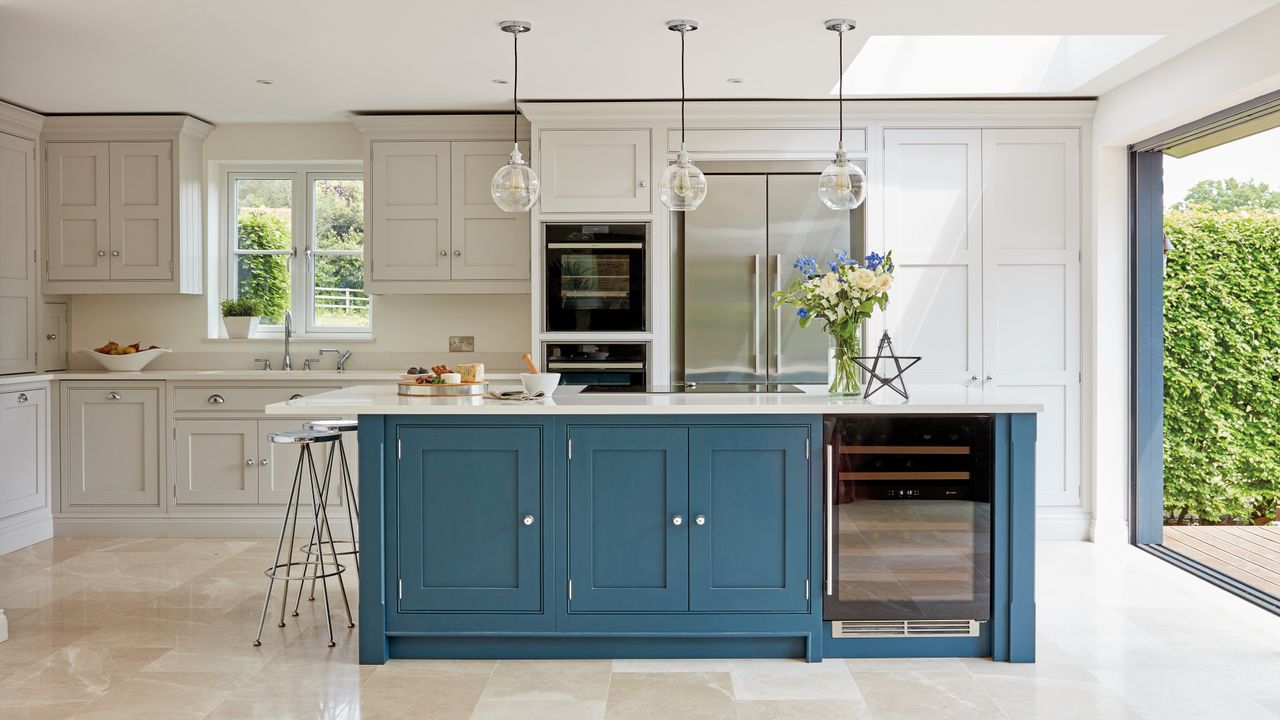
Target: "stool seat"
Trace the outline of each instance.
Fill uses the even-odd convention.
[[[304,430],[297,431],[282,431],[270,433],[267,438],[269,442],[275,444],[305,444],[331,442],[338,440],[340,436],[338,432],[318,430]]]
[[[341,419],[339,420],[324,420],[308,422],[304,424],[304,430],[328,431],[333,432],[355,432],[358,428],[358,420],[351,420]]]

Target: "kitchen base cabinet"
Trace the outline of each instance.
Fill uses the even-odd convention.
[[[163,391],[160,383],[123,382],[114,384],[95,382],[69,382],[62,385],[63,454],[62,469],[65,506],[126,506],[160,508],[161,469],[164,465],[160,430],[163,414]]]
[[[23,388],[8,390],[0,393],[0,457],[4,466],[0,469],[0,555],[50,536],[48,453],[49,422],[48,393],[44,388]],[[32,527],[33,522],[44,527]]]
[[[252,504],[258,502],[258,423],[251,420],[219,420],[179,420],[175,422],[175,443],[174,480],[176,485],[175,500],[176,504]]]

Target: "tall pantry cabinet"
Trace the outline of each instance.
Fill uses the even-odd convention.
[[[38,304],[37,271],[37,203],[36,146],[42,119],[36,115],[0,104],[0,375],[36,371]]]

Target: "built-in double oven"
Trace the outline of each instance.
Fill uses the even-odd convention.
[[[645,223],[601,223],[589,224],[545,223],[544,227],[545,263],[544,330],[548,332],[598,333],[643,332],[647,330],[646,275],[649,225]]]

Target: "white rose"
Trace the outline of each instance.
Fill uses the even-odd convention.
[[[886,291],[891,287],[893,276],[888,274],[882,274],[877,277],[875,289],[878,294]]]
[[[876,286],[876,278],[875,273],[865,268],[858,268],[852,274],[852,284],[856,287],[863,290],[869,290]]]
[[[837,275],[833,272],[829,272],[821,278],[817,291],[822,296],[829,298],[837,294],[840,290],[840,283]]]

